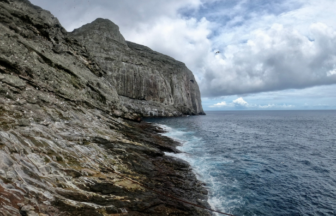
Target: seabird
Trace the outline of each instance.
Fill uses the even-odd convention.
[[[214,54],[216,54],[220,53],[220,51],[218,51]]]

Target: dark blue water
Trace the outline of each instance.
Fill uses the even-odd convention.
[[[149,119],[148,121],[163,125],[169,132],[165,134],[181,141],[184,145],[179,149],[186,152],[177,156],[189,162],[200,179],[207,183],[210,194],[209,202],[213,208],[239,216],[246,215],[336,215],[336,111],[224,111],[222,112],[207,112],[207,116],[200,116],[160,119]]]

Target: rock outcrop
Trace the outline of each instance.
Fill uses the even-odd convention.
[[[201,103],[200,92],[196,81],[191,71],[182,63],[170,57],[154,51],[147,47],[141,45],[126,41],[119,31],[119,27],[109,20],[99,18],[93,22],[73,31],[70,35],[84,45],[91,55],[92,58],[97,62],[104,72],[103,77],[115,87],[118,94],[119,94],[121,103],[131,112],[138,113],[146,117],[151,116],[170,116],[204,114]]]
[[[131,121],[141,117],[142,108],[131,108],[136,106],[126,93],[123,97],[118,94],[120,87],[116,85],[117,81],[104,67],[83,45],[68,34],[53,15],[25,0],[0,0],[0,216],[18,216],[22,215],[35,216],[54,216],[85,215],[96,216],[121,215],[211,215],[207,211],[180,202],[162,195],[168,194],[204,207],[209,207],[207,200],[207,193],[202,182],[198,181],[187,163],[165,155],[165,151],[176,152],[177,142],[158,134],[162,131],[153,125]],[[124,41],[121,35],[111,38],[124,46],[130,55],[140,56],[153,51],[145,51]],[[153,107],[160,103],[153,99]],[[116,26],[111,25],[111,31],[115,31]],[[149,60],[143,56],[142,63]],[[178,109],[172,105],[172,110]]]

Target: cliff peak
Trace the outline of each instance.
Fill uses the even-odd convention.
[[[112,22],[111,20],[102,18],[97,18],[96,20],[79,28],[74,30],[71,34],[78,37],[89,38],[87,37],[93,38],[98,41],[102,40],[108,42],[111,40],[114,40],[126,46],[127,46],[126,42],[119,30],[119,26]]]

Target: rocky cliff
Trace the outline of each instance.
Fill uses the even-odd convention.
[[[0,0],[0,216],[27,216],[46,215],[52,216],[85,215],[95,216],[118,215],[211,215],[206,211],[167,197],[167,194],[208,208],[207,193],[202,182],[198,181],[187,163],[165,155],[164,151],[177,152],[176,147],[178,143],[159,134],[160,130],[151,124],[137,123],[126,119],[136,120],[147,106],[160,108],[164,102],[158,101],[156,95],[152,100],[153,104],[137,108],[133,100],[140,104],[151,96],[148,92],[132,96],[126,88],[124,96],[120,96],[121,88],[118,84],[118,73],[114,74],[105,68],[114,65],[104,65],[105,57],[101,60],[89,52],[87,48],[68,34],[52,14],[31,4],[26,0]],[[120,43],[123,58],[127,58],[126,54],[144,64],[155,62],[174,68],[184,67],[179,63],[167,57],[161,57],[177,64],[171,66],[163,61],[155,60],[161,56],[147,48],[125,42],[119,34],[109,38]],[[134,67],[126,59],[118,63],[128,65],[119,69],[125,71]],[[107,31],[115,32],[116,26],[112,25]],[[171,105],[172,112],[179,108]],[[173,77],[178,78],[178,69]],[[183,96],[178,103],[184,103]],[[177,100],[173,93],[174,105]]]
[[[70,35],[84,45],[93,59],[97,62],[104,72],[103,77],[115,87],[120,99],[122,105],[126,107],[128,111],[140,113],[144,116],[169,116],[204,114],[201,103],[200,92],[196,81],[191,71],[182,63],[170,57],[154,51],[147,47],[126,41],[120,33],[117,25],[106,19],[98,19],[93,22],[73,31]]]

